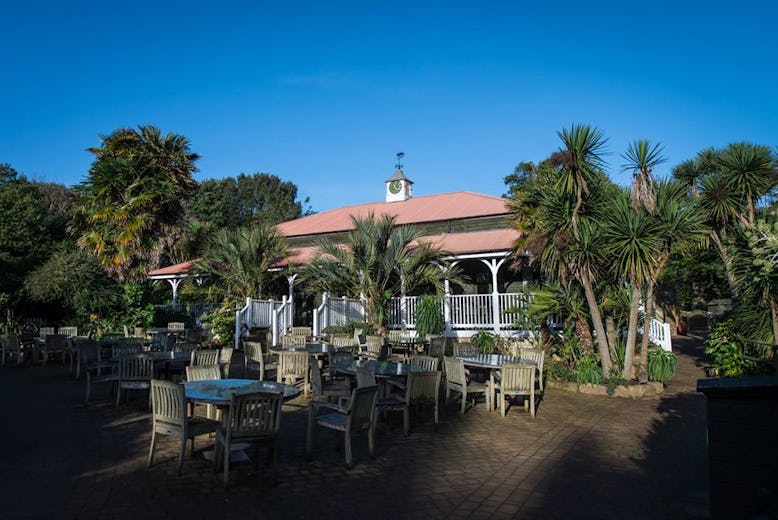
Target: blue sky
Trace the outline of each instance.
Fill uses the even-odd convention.
[[[504,190],[503,178],[521,160],[540,160],[559,147],[557,131],[574,123],[590,123],[604,131],[609,140],[610,177],[622,184],[629,182],[620,157],[629,142],[642,137],[663,143],[668,161],[658,172],[660,176],[701,149],[741,140],[778,145],[777,30],[778,8],[771,2],[659,1],[629,6],[629,2],[419,1],[214,2],[138,1],[129,3],[93,2],[32,2],[4,5],[0,35],[0,163],[8,163],[32,179],[73,185],[84,179],[93,157],[84,149],[99,144],[99,136],[120,127],[148,124],[187,136],[200,156],[197,180],[264,171],[294,182],[315,211],[383,199],[383,181],[393,173],[396,152],[405,152],[405,172],[414,182],[416,196],[465,189],[499,196]]]

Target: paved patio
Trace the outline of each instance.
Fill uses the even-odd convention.
[[[673,338],[679,357],[678,374],[662,396],[633,400],[587,396],[549,388],[534,420],[516,408],[504,419],[480,405],[461,416],[454,404],[442,415],[439,431],[433,432],[430,416],[412,424],[411,436],[404,437],[399,416],[391,426],[382,423],[377,434],[377,459],[369,459],[364,435],[355,440],[355,467],[346,471],[342,451],[336,451],[331,431],[317,431],[312,462],[305,462],[306,400],[299,398],[285,405],[279,461],[280,485],[273,487],[270,472],[250,464],[234,465],[228,489],[201,454],[185,461],[182,477],[175,477],[175,443],[163,439],[155,467],[146,470],[145,463],[150,436],[150,416],[139,401],[116,409],[104,400],[83,406],[84,381],[75,381],[62,366],[0,367],[0,392],[3,396],[0,442],[6,448],[0,460],[0,519],[57,518],[71,519],[326,518],[584,518],[696,519],[708,517],[705,398],[695,392],[696,380],[704,375],[700,361],[701,343],[693,338]]]

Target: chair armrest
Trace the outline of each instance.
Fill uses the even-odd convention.
[[[327,401],[313,400],[309,403],[310,409],[319,408],[327,408],[346,415],[350,414],[350,410],[338,404],[335,404]]]

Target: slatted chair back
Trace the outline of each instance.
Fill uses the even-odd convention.
[[[520,359],[522,364],[534,364],[537,368],[536,376],[539,384],[539,389],[543,391],[543,381],[544,367],[545,351],[540,348],[520,348]]]
[[[438,370],[439,358],[435,357],[429,356],[416,355],[411,357],[410,360],[411,370],[414,371],[427,372],[434,371]]]
[[[306,341],[306,337],[303,335],[286,335],[281,337],[281,342],[282,346],[298,346],[305,345]]]
[[[133,337],[146,339],[146,332],[145,328],[141,327],[134,327],[133,336]]]
[[[138,343],[129,343],[119,342],[111,346],[113,359],[120,359],[124,357],[137,354],[141,354],[143,351],[143,345]]]
[[[363,342],[363,329],[361,328],[355,328],[354,331],[353,337],[355,346],[356,345],[361,345]]]
[[[118,339],[118,345],[128,345],[143,346],[145,342],[144,338],[128,337],[123,337]],[[141,347],[141,351],[143,350]]]
[[[507,364],[502,367],[500,387],[503,393],[509,393],[516,392],[520,393],[524,392],[528,393],[534,388],[535,372],[536,367],[533,365]]]
[[[185,332],[185,343],[196,344],[201,344],[203,341],[203,333],[202,329],[187,329]]]
[[[185,323],[181,322],[168,322],[167,325],[167,329],[171,331],[181,331],[185,330]]]
[[[308,387],[308,370],[309,366],[308,361],[309,355],[305,352],[285,352],[281,351],[279,357],[277,375],[277,382],[283,382],[286,380],[291,380],[293,384],[300,380],[304,380],[304,390],[307,396]]]
[[[172,345],[172,351],[176,353],[187,354],[191,354],[201,348],[197,345],[193,345],[181,343],[176,343]]]
[[[466,379],[464,365],[462,360],[452,357],[445,356],[444,359],[445,372],[448,385],[460,389],[466,387]]]
[[[164,380],[152,379],[151,384],[153,431],[161,431],[166,434],[170,435],[174,432],[183,432],[185,427],[186,417],[186,401],[183,386],[179,384]]]
[[[2,364],[6,364],[6,358],[15,356],[17,364],[21,364],[22,361],[21,346],[20,338],[16,335],[0,335],[0,341],[2,349]]]
[[[244,377],[247,376],[250,365],[259,365],[259,380],[264,380],[264,360],[261,342],[244,340],[242,343],[243,347],[244,361]]]
[[[191,351],[191,365],[196,366],[213,366],[218,365],[219,353],[219,349],[199,349]]]
[[[337,351],[329,354],[328,357],[329,366],[331,367],[337,364],[348,364],[352,362],[354,358],[352,352],[346,351]]]
[[[153,377],[153,359],[147,356],[141,355],[129,355],[119,358],[119,383],[134,381],[150,381]]]
[[[456,343],[453,348],[453,352],[455,357],[462,356],[474,356],[480,354],[479,350],[477,346],[471,343]]]
[[[305,326],[296,326],[290,328],[289,335],[294,336],[312,337],[312,328]]]
[[[263,393],[259,392],[240,395],[236,393],[232,395],[227,424],[227,437],[233,440],[263,437],[274,437],[280,429],[282,413],[283,393]]]
[[[88,339],[74,339],[74,350],[77,356],[76,374],[76,378],[80,378],[81,371],[99,367],[101,359],[101,347],[96,341]]]
[[[337,347],[350,347],[355,345],[354,337],[350,335],[346,334],[336,334],[331,337],[330,342]]]
[[[408,376],[407,382],[405,399],[408,405],[417,405],[421,404],[432,405],[437,405],[440,392],[441,371],[436,370],[432,371],[410,372]]]
[[[45,340],[46,336],[49,335],[54,335],[55,333],[55,328],[53,327],[41,327],[39,330],[40,338],[44,340]]]
[[[45,356],[46,359],[52,355],[57,355],[62,357],[63,365],[65,361],[65,355],[67,344],[67,336],[58,334],[48,334],[45,338],[44,346]]]
[[[372,428],[375,420],[375,411],[378,389],[377,385],[371,385],[357,388],[353,390],[349,407],[350,412],[346,420],[346,432],[357,430]]]
[[[356,379],[358,388],[363,387],[376,385],[376,379],[374,371],[375,366],[371,364],[361,366],[356,369]]]
[[[368,357],[375,359],[380,359],[385,358],[386,354],[385,342],[383,336],[368,335],[366,338],[366,353]]]
[[[73,337],[78,336],[78,328],[76,327],[70,326],[66,326],[64,327],[60,327],[58,333],[62,335],[64,335],[68,337]]]
[[[314,397],[324,395],[324,385],[320,369],[317,361],[315,357],[309,355],[308,359],[311,391]]]
[[[222,347],[219,351],[218,365],[220,365],[223,377],[228,379],[230,372],[231,362],[234,351],[234,347]]]
[[[217,365],[187,366],[186,373],[187,381],[217,380],[222,378],[220,369]]]
[[[445,346],[446,338],[443,336],[435,336],[429,339],[429,355],[435,357],[442,358],[445,354]]]

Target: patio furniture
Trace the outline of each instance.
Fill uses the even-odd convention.
[[[151,381],[154,377],[154,366],[152,357],[142,355],[122,356],[119,361],[119,367],[117,383],[116,402],[116,407],[118,407],[121,399],[122,390],[149,390]]]
[[[343,379],[343,377],[336,374],[335,366],[347,364],[354,360],[354,354],[350,351],[343,351],[339,350],[328,354],[328,370],[330,382]]]
[[[42,350],[42,359],[44,366],[50,357],[60,357],[63,365],[66,363],[66,355],[67,347],[66,342],[67,336],[59,334],[47,334],[45,338]]]
[[[312,328],[305,326],[294,326],[289,328],[289,335],[294,336],[301,336],[305,338],[312,338]]]
[[[231,366],[231,362],[234,351],[234,347],[222,347],[219,351],[218,363],[221,369],[223,378],[228,378],[229,376]]]
[[[78,328],[74,326],[64,326],[59,328],[58,333],[58,334],[67,336],[68,337],[73,337],[78,336]]]
[[[191,352],[191,365],[196,366],[218,366],[219,353],[219,349],[196,349]]]
[[[382,336],[368,335],[366,337],[365,350],[362,354],[369,359],[382,360],[386,360],[388,353],[388,348],[383,337]]]
[[[354,337],[348,334],[333,334],[331,338],[330,337],[330,342],[337,347],[349,347],[358,345],[358,342],[355,342]]]
[[[168,321],[167,326],[168,331],[184,331],[185,329],[185,323],[181,322],[169,322]]]
[[[487,409],[491,411],[490,385],[476,382],[469,382],[466,377],[464,363],[461,359],[445,356],[444,362],[446,377],[446,391],[445,402],[448,403],[450,396],[452,390],[461,394],[461,413],[465,414],[467,396],[471,394],[485,394],[487,405]],[[473,399],[473,407],[475,404],[475,399]]]
[[[260,392],[240,395],[232,393],[226,424],[219,426],[216,433],[216,454],[214,471],[218,470],[219,466],[223,464],[225,485],[229,484],[230,454],[233,443],[267,444],[271,451],[272,467],[274,483],[277,483],[277,439],[281,424],[283,394]],[[255,456],[255,464],[258,469],[258,456]]]
[[[348,408],[324,401],[312,400],[309,406],[308,427],[306,447],[306,456],[310,457],[314,427],[318,425],[328,429],[332,429],[343,433],[345,449],[345,462],[348,469],[352,469],[352,453],[351,442],[353,433],[363,430],[367,430],[369,456],[374,457],[375,412],[378,389],[375,385],[353,389]],[[328,410],[329,413],[317,415],[320,409]]]
[[[47,335],[54,335],[56,332],[54,327],[41,327],[39,330],[40,339],[43,341]]]
[[[474,356],[480,354],[480,352],[477,346],[471,343],[455,343],[453,347],[453,357],[470,356]]]
[[[400,409],[403,413],[405,435],[409,435],[410,423],[410,406],[419,407],[423,405],[432,406],[434,411],[434,429],[437,430],[438,422],[438,409],[441,372],[436,370],[434,371],[413,371],[408,374],[404,394],[400,396],[394,395],[378,399],[377,406],[383,411],[387,411]]]
[[[445,346],[446,338],[443,336],[433,336],[429,341],[428,355],[436,357],[441,361],[445,354]]]
[[[243,343],[244,365],[244,377],[248,377],[249,368],[252,366],[257,366],[259,371],[258,380],[264,380],[265,366],[265,357],[263,353],[261,343],[257,341],[250,341],[244,340]]]
[[[536,399],[535,388],[536,378],[535,374],[537,367],[533,364],[522,365],[518,364],[505,364],[501,370],[501,376],[499,384],[495,384],[493,389],[494,393],[494,398],[497,398],[497,393],[500,393],[500,408],[502,417],[506,417],[506,402],[509,396],[520,396],[524,397],[524,407],[529,410],[532,417],[536,416]]]
[[[81,372],[85,371],[102,369],[101,363],[101,347],[96,341],[82,338],[71,338],[72,350],[72,356],[74,359],[74,374],[76,379],[80,379]]]
[[[6,360],[11,358],[15,359],[17,365],[22,363],[24,356],[22,351],[20,339],[17,335],[2,335],[0,338],[0,342],[2,350],[2,364],[6,365]]]
[[[181,444],[179,452],[177,467],[177,475],[181,476],[183,459],[187,441],[191,438],[191,453],[194,454],[194,440],[196,436],[216,432],[219,426],[220,422],[204,417],[187,415],[187,409],[184,389],[182,385],[162,380],[154,379],[150,381],[151,390],[152,412],[152,434],[148,458],[148,467],[152,467],[154,452],[158,434],[178,437]]]
[[[97,341],[97,361],[93,364],[88,361],[85,365],[78,369],[78,371],[83,369],[86,375],[86,392],[85,401],[87,404],[90,400],[92,384],[111,384],[113,393],[114,388],[118,381],[118,374],[116,371],[118,367],[118,360],[112,355],[115,347],[107,346]],[[87,346],[87,353],[90,351]]]
[[[217,365],[203,365],[199,366],[186,366],[186,375],[187,381],[215,380],[222,379],[222,375],[221,371]]]
[[[281,344],[283,347],[292,346],[301,346],[306,344],[306,337],[301,335],[287,335],[281,337]]]
[[[203,341],[203,333],[202,329],[186,329],[184,336],[184,342],[188,344],[195,344],[200,345]]]
[[[542,394],[544,386],[543,382],[544,372],[544,368],[545,350],[538,348],[521,348],[519,354],[522,364],[528,364],[535,365],[537,369],[536,374],[536,379],[538,383],[539,390]]]
[[[434,371],[438,370],[439,366],[439,360],[437,357],[418,355],[414,356],[411,356],[410,360],[411,370],[426,371]]]
[[[311,392],[314,399],[321,398],[329,401],[332,397],[338,398],[346,397],[352,393],[344,381],[323,383],[321,372],[315,357],[308,357]]]
[[[283,351],[279,353],[277,376],[277,382],[282,383],[286,381],[296,385],[301,381],[303,382],[303,391],[306,398],[309,393],[309,369],[308,358],[309,356],[307,352],[291,352]]]

